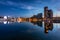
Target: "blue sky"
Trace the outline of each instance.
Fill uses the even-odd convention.
[[[0,16],[6,16],[4,15],[9,16],[18,16],[25,17],[29,17],[33,15],[35,15],[39,13],[43,13],[44,11],[44,7],[47,6],[50,8],[48,9],[52,9],[54,14],[54,16],[59,16],[60,14],[60,0],[0,0]]]

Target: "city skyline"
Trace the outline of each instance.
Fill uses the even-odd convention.
[[[44,13],[44,7],[47,6],[48,6],[48,8],[53,10],[53,16],[59,16],[60,12],[60,8],[59,3],[60,5],[60,0],[0,0],[0,16],[17,16],[26,17],[30,17],[39,13],[45,14]]]

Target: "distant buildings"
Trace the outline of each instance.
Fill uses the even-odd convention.
[[[15,17],[9,17],[8,15],[7,20],[8,21],[16,22],[17,20],[17,18]]]
[[[41,19],[42,19],[42,13],[38,13],[36,16],[36,18]]]
[[[42,13],[38,13],[37,15],[33,15],[33,16],[29,18],[29,21],[43,21],[41,20],[42,18]]]
[[[17,22],[24,22],[28,20],[29,20],[29,19],[21,17],[18,17],[17,20]]]
[[[0,21],[4,20],[4,17],[2,16],[0,16]]]
[[[53,12],[50,8],[49,10],[48,7],[44,7],[44,17],[43,19],[42,13],[38,13],[37,15],[33,15],[33,16],[29,18],[17,17],[18,18],[9,16],[2,16],[4,17],[0,16],[0,21],[4,20],[5,22],[5,20],[10,21],[31,21],[29,22],[34,21],[42,21],[49,20],[56,21],[56,20],[60,21],[60,17],[53,17]]]
[[[36,15],[31,16],[33,17],[28,18],[18,17],[17,20],[19,22],[23,22],[28,21],[26,22],[37,21],[42,21],[39,19],[42,19],[42,13],[40,13]]]
[[[30,18],[34,18],[41,19],[42,17],[42,13],[38,13],[37,15],[34,15]]]
[[[7,16],[0,16],[0,21],[6,21],[7,20]]]

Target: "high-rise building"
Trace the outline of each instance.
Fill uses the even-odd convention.
[[[53,16],[53,11],[52,10],[48,10],[48,7],[44,7],[44,18],[46,19],[50,18],[49,19],[51,18],[52,20]]]
[[[44,17],[45,19],[48,12],[48,7],[44,7]]]
[[[52,19],[53,17],[53,11],[52,10],[48,10],[47,18],[48,18]]]

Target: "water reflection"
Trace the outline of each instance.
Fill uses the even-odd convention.
[[[49,29],[51,32],[53,29],[53,22],[51,21],[44,21],[44,32],[47,33],[48,33]],[[33,23],[35,25],[37,25],[41,27],[42,27],[42,22],[41,21],[37,21],[35,22],[30,22]]]
[[[21,22],[17,23],[19,22],[15,22],[11,21],[13,22],[9,21],[0,21],[0,35],[1,39],[5,39],[3,40],[7,39],[11,39],[9,40],[14,39],[15,40],[15,39],[19,40],[18,39],[22,40],[20,39],[24,40],[23,39],[27,40],[31,39],[32,40],[60,40],[60,30],[59,32],[60,28],[60,24],[58,24],[58,25],[54,23],[51,21],[46,21],[42,22],[38,21],[32,22]],[[35,26],[36,25],[38,26]],[[47,35],[46,36],[46,34],[47,34]]]
[[[47,21],[44,21],[44,32],[47,33],[50,31],[48,30],[52,31],[53,29],[53,21],[49,20],[45,20]]]
[[[7,24],[7,21],[2,22],[5,24]]]
[[[42,22],[40,21],[32,22],[34,21],[30,22],[34,24],[34,25],[38,25],[38,26],[42,27]]]
[[[52,21],[50,22],[44,22],[44,32],[47,33],[48,33],[49,29],[51,32],[53,29],[53,22]]]
[[[16,22],[10,21],[0,21],[0,24],[9,24],[14,23]]]
[[[44,21],[44,27],[44,33],[48,33],[50,29],[51,32],[53,29],[53,22],[51,21]],[[33,21],[29,23],[32,23],[34,25],[41,26],[39,27],[43,27],[42,24],[43,26],[43,23],[41,21],[37,21],[33,22]],[[9,24],[14,23],[16,22],[10,21],[0,21],[0,24]],[[18,23],[20,23],[19,21]]]

